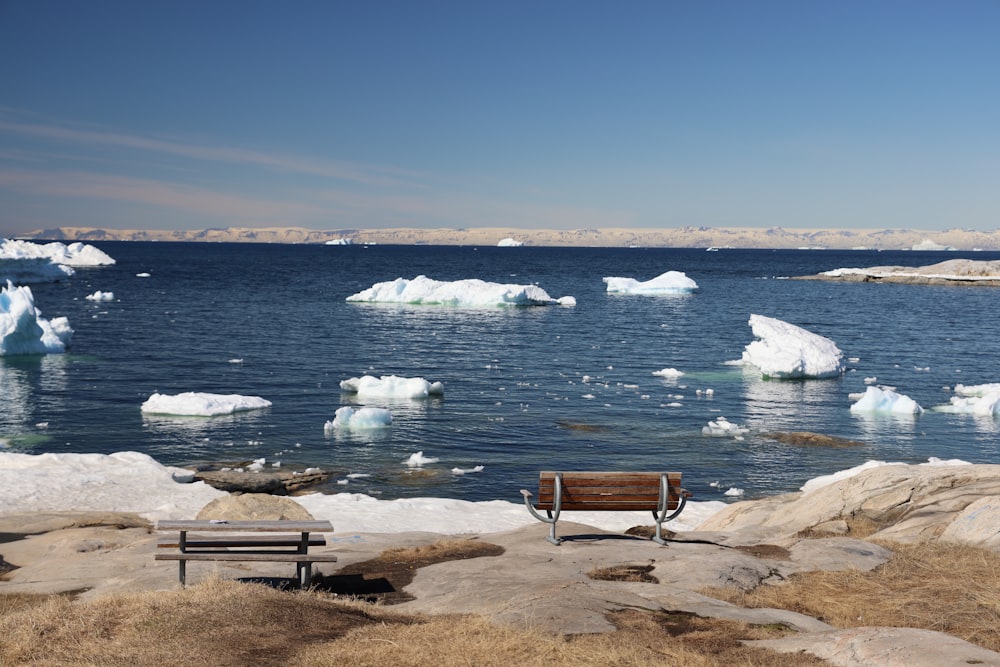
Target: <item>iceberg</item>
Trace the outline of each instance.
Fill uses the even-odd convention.
[[[658,371],[652,372],[652,375],[666,378],[671,379],[677,379],[683,376],[685,372],[672,368],[665,368]]]
[[[79,242],[75,242],[68,245],[58,242],[39,244],[27,241],[4,239],[0,249],[0,257],[15,259],[34,259],[45,258],[56,264],[77,267],[85,267],[113,265],[117,262],[107,254],[93,246]]]
[[[685,273],[676,271],[668,271],[652,279],[642,282],[633,278],[623,277],[604,277],[603,281],[607,284],[607,292],[614,293],[640,295],[667,295],[688,294],[698,289],[697,282],[687,277]]]
[[[1000,383],[979,385],[956,385],[954,392],[959,395],[951,397],[949,404],[930,408],[935,411],[964,414],[971,414],[978,417],[984,417],[1000,415]]]
[[[439,458],[435,457],[428,457],[424,455],[423,450],[410,455],[407,460],[403,462],[409,467],[420,467],[426,464],[430,464],[439,462]]]
[[[710,422],[702,428],[702,434],[715,437],[733,436],[738,438],[749,431],[749,429],[734,423],[730,422],[724,417],[720,416],[715,420]]]
[[[868,386],[864,395],[850,407],[850,411],[856,413],[875,413],[899,415],[914,415],[923,413],[923,408],[908,396],[898,394],[890,389],[883,389],[872,386]]]
[[[99,302],[106,301],[110,301],[114,300],[114,293],[109,291],[105,293],[99,290],[91,294],[86,296],[85,299],[87,300]]]
[[[443,395],[444,391],[443,385],[440,381],[432,383],[422,378],[405,378],[392,375],[377,377],[366,375],[359,378],[351,378],[340,382],[341,390],[350,393],[356,393],[359,398],[425,398],[432,395]]]
[[[524,245],[524,243],[515,239],[509,237],[503,239],[498,242],[497,247],[520,247]]]
[[[391,281],[377,283],[368,289],[347,297],[347,302],[394,303],[421,305],[441,305],[474,308],[506,306],[576,305],[576,299],[570,296],[554,299],[543,289],[535,285],[525,285],[490,283],[477,279],[467,279],[450,282],[438,281],[422,275],[410,280],[401,278]]]
[[[337,429],[368,429],[389,427],[392,423],[392,418],[389,410],[383,408],[367,407],[357,409],[347,406],[338,409],[333,420],[326,422],[324,429],[326,432]]]
[[[15,287],[9,280],[7,286],[0,291],[0,356],[17,355],[33,355],[64,352],[71,341],[73,331],[70,327],[67,318],[61,317],[50,320],[41,317],[41,313],[35,306],[31,289],[26,286]]]
[[[742,361],[761,370],[764,377],[782,379],[813,378],[826,378],[839,376],[845,369],[842,353],[833,341],[791,324],[773,318],[752,314],[748,322],[755,336],[759,339],[747,345],[742,355]]]
[[[202,416],[207,417],[232,414],[238,412],[267,408],[271,406],[271,402],[259,397],[234,394],[229,395],[195,392],[186,392],[177,395],[153,394],[141,405],[141,412],[148,414],[183,416]]]

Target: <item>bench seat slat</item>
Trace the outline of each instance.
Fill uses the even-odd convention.
[[[336,562],[338,556],[331,554],[314,554],[280,553],[273,552],[265,553],[230,552],[174,552],[170,553],[155,553],[154,560],[235,561],[258,562],[299,562],[303,563],[324,562]]]
[[[263,535],[251,536],[232,536],[220,535],[214,536],[188,535],[185,540],[187,548],[217,548],[230,547],[237,548],[244,547],[248,548],[257,547],[299,547],[303,542],[300,537]],[[179,548],[179,537],[174,535],[167,537],[160,537],[157,541],[157,548]],[[308,539],[308,546],[326,546],[326,537],[319,535],[311,535]]]

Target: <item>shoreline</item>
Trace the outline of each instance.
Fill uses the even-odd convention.
[[[400,228],[371,229],[351,228],[319,230],[296,227],[232,227],[196,230],[148,230],[62,226],[30,231],[16,236],[21,239],[59,241],[147,241],[261,243],[351,245],[419,245],[496,246],[508,239],[516,246],[557,247],[601,247],[735,249],[884,250],[941,251],[1000,251],[1000,230],[982,231],[961,229],[935,230],[898,229],[806,229],[715,227],[644,228],[526,229],[513,227],[445,228],[430,229]]]

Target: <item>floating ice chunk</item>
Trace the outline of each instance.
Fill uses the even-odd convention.
[[[880,413],[900,415],[913,415],[923,413],[923,408],[912,399],[907,396],[898,394],[890,389],[881,389],[870,385],[863,396],[855,403],[851,405],[850,411],[856,413]]]
[[[876,383],[877,381],[877,377],[871,376],[873,377],[868,377],[864,378],[864,383],[867,385],[872,385]]]
[[[520,247],[524,245],[524,243],[515,239],[509,237],[500,240],[497,244],[498,247]]]
[[[0,289],[0,356],[17,355],[32,355],[64,352],[71,341],[73,331],[70,327],[67,318],[61,317],[50,320],[41,317],[41,312],[35,306],[31,289],[26,286],[16,287],[8,280],[7,287]]]
[[[782,379],[799,378],[819,378],[836,377],[844,371],[843,354],[833,341],[791,324],[773,318],[752,314],[749,323],[755,336],[759,339],[747,345],[742,355],[743,362],[759,368],[765,377]]]
[[[356,393],[359,398],[425,398],[432,395],[443,395],[444,391],[442,382],[430,382],[422,378],[407,378],[390,375],[377,378],[370,375],[366,375],[359,378],[351,378],[340,382],[341,391]]]
[[[147,272],[136,273],[136,277],[145,278],[151,277],[151,273]]]
[[[577,304],[573,296],[554,299],[543,289],[535,285],[525,285],[490,283],[475,278],[450,282],[437,281],[422,275],[410,280],[399,278],[393,281],[377,283],[369,289],[347,297],[347,302],[400,303],[420,305],[441,305],[472,308],[507,306],[562,305],[571,306]]]
[[[746,433],[749,429],[728,421],[725,417],[720,416],[715,420],[710,422],[702,428],[703,435],[718,436],[737,436]]]
[[[341,238],[332,239],[325,242],[325,245],[344,246],[349,245],[353,245],[353,240],[349,238],[343,237],[339,237]]]
[[[623,277],[604,277],[603,282],[607,284],[606,292],[613,293],[640,295],[673,295],[690,293],[698,289],[697,282],[687,277],[685,273],[676,271],[668,271],[652,279],[642,282],[633,278]]]
[[[456,475],[461,475],[473,473],[478,473],[484,470],[484,465],[478,465],[471,468],[460,468],[458,467],[452,468],[451,472]]]
[[[254,460],[251,464],[247,465],[245,469],[248,472],[261,472],[264,468],[266,458],[260,458]]]
[[[356,409],[349,406],[345,406],[338,409],[333,420],[326,422],[325,427],[326,432],[333,429],[351,429],[355,430],[385,428],[391,426],[392,420],[390,411],[384,408],[368,407]]]
[[[727,490],[724,493],[725,496],[734,497],[744,496],[744,489],[736,487],[732,487]]]
[[[666,378],[671,379],[676,379],[681,377],[685,374],[683,372],[673,368],[664,368],[664,369],[657,371],[652,372],[652,375]]]
[[[955,388],[955,393],[960,395],[951,397],[949,405],[936,406],[931,409],[935,411],[964,414],[971,414],[978,417],[983,417],[1000,415],[1000,383],[969,386],[958,384]]]
[[[93,246],[77,242],[67,245],[60,242],[52,242],[44,244],[39,244],[28,241],[4,239],[0,245],[0,259],[25,260],[47,260],[53,264],[78,267],[111,265],[116,264],[115,260],[102,251]]]
[[[271,402],[259,397],[234,394],[226,395],[197,392],[185,392],[177,395],[169,395],[154,393],[141,405],[142,413],[183,416],[216,416],[271,407]]]
[[[410,467],[420,467],[426,464],[430,464],[439,462],[439,458],[424,456],[423,450],[410,455],[404,463]]]
[[[38,258],[13,259],[0,255],[0,282],[7,281],[22,285],[30,283],[53,282],[72,276],[76,272],[70,267],[54,263],[50,259],[42,257]]]
[[[103,301],[110,301],[114,300],[114,293],[109,291],[107,292],[103,292],[98,290],[91,294],[86,296],[85,299],[98,302]]]

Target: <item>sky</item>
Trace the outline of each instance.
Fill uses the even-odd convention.
[[[746,227],[801,229],[1000,229],[1000,0],[738,0],[597,2],[593,0],[282,2],[234,1],[0,0],[0,237],[60,226],[184,230],[235,226],[340,229],[509,227],[519,229]]]

